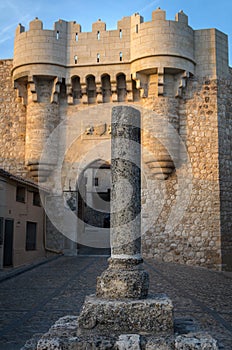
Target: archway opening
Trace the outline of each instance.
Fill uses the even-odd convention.
[[[88,165],[83,171],[78,181],[78,188],[77,213],[80,223],[78,229],[78,254],[99,254],[110,255],[110,203],[111,181],[111,168],[110,163],[102,160],[96,160]]]

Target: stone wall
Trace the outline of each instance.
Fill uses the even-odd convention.
[[[220,227],[220,190],[218,180],[219,175],[218,170],[218,120],[217,97],[217,81],[205,79],[193,79],[187,88],[184,104],[185,108],[185,115],[182,119],[180,130],[180,135],[184,138],[191,164],[193,188],[191,196],[191,200],[187,209],[183,222],[192,237],[189,240],[192,250],[195,251],[195,258],[203,265],[211,267],[219,267],[221,256]],[[185,124],[182,120],[185,119]]]
[[[198,80],[193,78],[188,80],[187,85],[183,99],[179,100],[179,108],[169,100],[169,111],[155,103],[153,107],[154,111],[171,121],[178,119],[173,116],[179,116],[179,125],[178,132],[183,143],[182,147],[186,147],[187,159],[183,157],[183,150],[180,149],[179,158],[175,163],[175,171],[165,182],[149,179],[143,197],[143,207],[144,225],[149,227],[149,221],[153,224],[146,230],[143,237],[143,249],[145,256],[152,257],[165,261],[169,261],[219,268],[221,259],[220,224],[220,198],[218,178],[218,126],[217,103],[217,86],[215,80]],[[157,126],[149,117],[148,120],[144,120],[145,128],[149,129],[151,133],[155,134]],[[172,123],[175,127],[178,123]]]
[[[220,194],[220,203],[221,235],[222,263],[225,269],[231,269],[232,265],[232,219],[231,221],[232,213],[232,138],[232,74],[232,70],[230,70],[230,75],[225,79],[220,79],[218,82],[218,123],[219,147],[219,172]]]
[[[11,70],[13,66],[13,60],[0,60],[0,136],[0,147],[1,151],[0,156],[0,163],[2,168],[16,175],[25,176],[28,172],[25,166],[25,145],[26,123],[26,108],[22,104],[21,98],[17,97],[17,92],[14,88],[11,74]]]
[[[61,253],[65,247],[64,245],[64,241],[65,241],[64,237],[57,229],[52,223],[48,217],[46,217],[46,249],[59,253]]]

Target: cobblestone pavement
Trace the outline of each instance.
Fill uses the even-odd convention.
[[[0,350],[18,349],[36,333],[44,333],[59,318],[66,315],[78,315],[85,296],[94,293],[96,284],[96,277],[107,267],[107,259],[103,257],[80,257],[62,257],[33,268],[7,280],[0,281],[0,320],[1,324],[0,335]],[[231,275],[199,268],[184,266],[168,263],[163,263],[147,260],[144,265],[150,276],[150,293],[165,293],[172,299],[175,309],[176,329],[184,322],[185,327],[194,330],[200,329],[208,332],[216,338],[220,349],[232,350],[232,279]]]

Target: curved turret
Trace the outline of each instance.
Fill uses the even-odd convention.
[[[44,30],[42,21],[37,18],[29,23],[29,31],[24,32],[24,28],[20,23],[16,31],[14,50],[14,68],[13,75],[16,79],[26,73],[25,69],[30,72],[30,75],[39,74],[43,73],[43,75],[47,74],[55,76],[65,74],[66,59],[67,53],[67,22],[59,20],[54,26],[54,30]]]
[[[143,71],[147,69],[162,68],[175,68],[189,71],[189,72],[194,73],[195,60],[194,55],[194,32],[192,28],[188,26],[188,17],[183,12],[177,13],[175,21],[166,20],[166,12],[160,9],[158,9],[152,13],[152,21],[143,23],[138,15],[131,16],[131,53],[132,71]]]

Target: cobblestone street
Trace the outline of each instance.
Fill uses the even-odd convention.
[[[0,301],[0,315],[1,323],[0,350],[19,349],[36,333],[44,333],[59,318],[66,315],[77,315],[79,312],[86,295],[94,293],[96,284],[96,277],[108,266],[106,257],[80,256],[78,257],[63,257],[53,260],[5,280],[3,274],[0,275]],[[147,260],[144,265],[150,276],[150,293],[166,293],[173,301],[175,310],[174,315],[176,322],[176,329],[184,324],[190,331],[200,329],[208,332],[218,340],[219,349],[232,350],[232,275],[228,273],[215,272],[200,268],[196,268],[168,263],[161,263]]]

